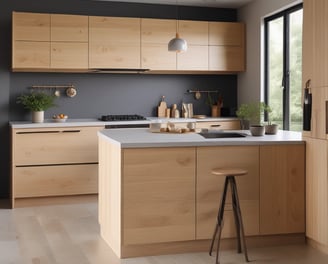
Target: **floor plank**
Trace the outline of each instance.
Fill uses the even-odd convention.
[[[197,253],[157,256],[125,259],[119,260],[100,236],[97,211],[97,202],[84,202],[71,204],[51,205],[11,209],[0,209],[0,264],[7,264],[214,264],[215,256],[211,257],[206,253]],[[311,264],[328,264],[328,256],[307,245],[292,245],[290,246],[249,248],[249,257],[252,262],[259,264]],[[221,264],[234,264],[245,263],[243,254],[238,254],[233,250],[224,250],[220,256]]]

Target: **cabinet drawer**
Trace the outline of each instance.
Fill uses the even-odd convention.
[[[98,187],[98,164],[89,164],[85,165],[73,165],[51,166],[22,167],[14,168],[15,174],[13,181],[13,193],[15,198],[34,197],[66,195],[87,194],[92,194],[97,193]]]
[[[97,131],[103,127],[68,127],[66,128],[32,129],[26,129],[14,130],[13,141],[13,158],[14,166],[34,165],[57,164],[85,163],[98,162]]]
[[[231,120],[229,121],[225,121],[207,122],[208,121],[203,122],[199,121],[200,122],[196,122],[196,128],[200,129],[204,128],[213,129],[218,129],[239,130],[240,128],[240,121],[238,120]]]

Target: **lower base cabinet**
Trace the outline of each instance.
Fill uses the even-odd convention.
[[[123,245],[156,243],[176,241],[195,240],[195,169],[194,169],[196,153],[194,148],[153,148],[149,149],[125,149],[123,152],[123,213]]]
[[[124,148],[109,141],[104,137],[99,137],[99,219],[101,235],[118,257],[139,256],[164,252],[188,252],[198,250],[204,244],[208,250],[208,242],[213,233],[225,178],[211,175],[211,170],[218,167],[236,167],[248,170],[248,175],[236,177],[238,191],[246,235],[264,239],[273,234],[278,242],[276,235],[291,234],[304,240],[305,231],[304,222],[305,208],[304,203],[305,193],[304,162],[305,144],[217,146],[141,148]],[[235,238],[235,226],[232,209],[231,198],[227,199],[222,238]]]
[[[275,145],[271,146],[260,146],[260,230],[260,234],[265,235],[276,234],[301,233],[305,233],[305,147],[302,145]]]
[[[210,239],[213,234],[218,210],[220,203],[223,190],[225,177],[216,176],[211,174],[212,169],[221,167],[236,168],[240,168],[248,170],[248,174],[244,176],[236,177],[237,186],[242,214],[246,235],[259,235],[259,146],[221,146],[219,147],[201,147],[197,148],[197,178],[196,223],[196,239]],[[222,238],[235,237],[235,226],[231,198],[230,188],[229,187],[226,202],[224,220],[224,226],[222,233]]]
[[[15,178],[13,182],[15,193],[15,198],[41,197],[48,196],[74,195],[81,194],[96,194],[98,190],[98,183],[97,179],[98,171],[98,164],[88,164],[86,165],[63,165],[53,166],[19,167],[15,168]]]

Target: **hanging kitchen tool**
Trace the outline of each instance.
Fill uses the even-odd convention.
[[[312,106],[312,95],[310,92],[310,84],[311,80],[309,79],[306,83],[305,85],[304,92],[303,112],[303,130],[306,131],[310,131],[311,129],[311,124]]]

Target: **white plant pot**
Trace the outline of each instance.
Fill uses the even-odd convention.
[[[33,111],[32,114],[32,122],[35,123],[43,123],[44,121],[44,111]]]

